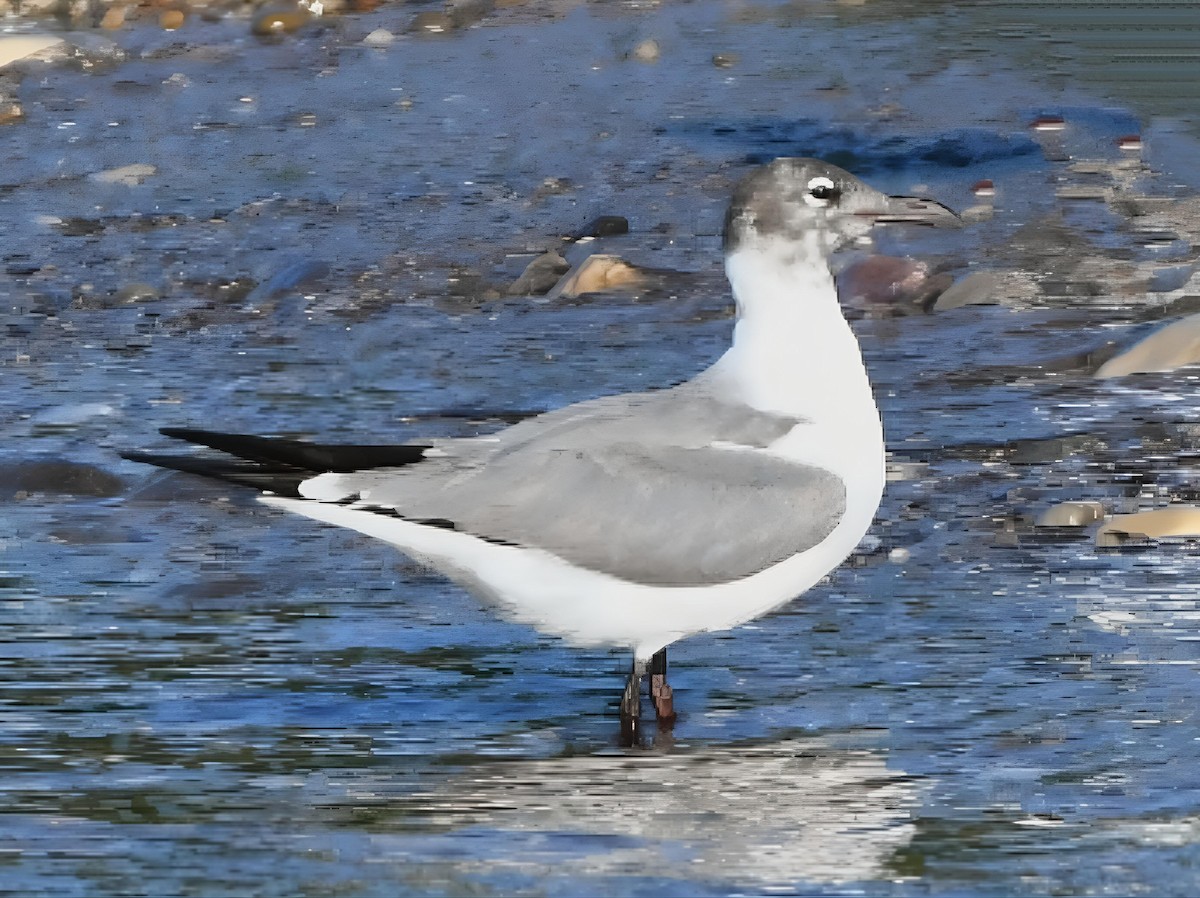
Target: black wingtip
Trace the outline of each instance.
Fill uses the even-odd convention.
[[[324,444],[284,438],[225,433],[196,428],[167,427],[159,429],[162,435],[215,449],[244,459],[265,463],[283,463],[315,473],[335,472],[344,473],[373,468],[406,466],[421,461],[430,444],[386,445],[358,445]]]
[[[299,484],[311,476],[310,472],[283,465],[267,465],[239,460],[215,459],[193,456],[184,456],[136,451],[126,451],[119,454],[126,460],[213,479],[289,497],[300,497]]]

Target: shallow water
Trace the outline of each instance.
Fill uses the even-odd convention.
[[[360,39],[379,26],[401,33],[414,10],[388,6],[265,44],[249,37],[246,21],[195,22],[176,34],[141,25],[112,35],[123,57],[91,40],[81,61],[34,64],[19,89],[27,120],[3,129],[4,392],[0,394],[0,635],[1,891],[17,894],[1044,894],[1194,893],[1200,813],[1194,692],[1200,644],[1196,545],[1186,540],[1097,550],[1088,531],[1034,529],[1033,517],[1058,500],[1097,499],[1112,512],[1194,498],[1199,424],[1193,372],[1099,381],[1065,358],[1142,332],[1172,296],[1146,293],[1150,276],[1191,267],[1189,218],[1128,217],[1121,200],[1195,195],[1194,141],[1163,95],[1109,99],[1091,64],[1064,52],[1053,73],[1029,68],[1027,34],[998,49],[976,31],[1005,9],[879,4],[858,7],[706,3],[503,10],[462,32],[370,49]],[[955,233],[882,234],[879,250],[911,253],[961,277],[980,261],[1038,272],[1046,289],[1032,302],[903,315],[879,307],[853,313],[887,426],[892,478],[875,526],[854,559],[798,602],[732,633],[695,637],[671,648],[679,723],[638,750],[617,747],[616,704],[628,661],[623,653],[575,649],[495,617],[470,596],[382,545],[261,508],[246,493],[120,461],[119,449],[164,445],[155,428],[183,425],[354,441],[482,432],[522,414],[613,391],[671,384],[700,370],[724,349],[732,322],[717,258],[727,188],[754,161],[788,153],[832,157],[890,191],[926,192],[966,210],[978,179],[996,182],[995,212]],[[627,215],[632,233],[597,243],[637,264],[691,272],[648,294],[548,303],[499,295],[534,255],[604,213]],[[88,175],[139,161],[158,170],[137,187],[99,183]],[[660,40],[657,64],[622,58],[646,36]],[[1113,143],[1139,130],[1147,138],[1143,166]],[[1067,119],[1064,132],[1031,132],[1029,122],[1050,113]],[[1116,201],[1070,198],[1102,186]]]

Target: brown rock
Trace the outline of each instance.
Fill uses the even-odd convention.
[[[311,12],[299,6],[286,6],[284,7],[270,7],[261,11],[252,19],[251,26],[252,33],[261,36],[268,36],[295,32],[309,22],[312,18]]]
[[[923,262],[906,258],[873,255],[849,266],[839,274],[837,280],[840,297],[844,303],[855,305],[909,304],[923,306],[930,302],[951,284],[952,278],[947,274],[930,274],[929,266]]]

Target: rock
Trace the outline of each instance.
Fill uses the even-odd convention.
[[[506,291],[510,295],[541,296],[551,290],[572,266],[556,251],[551,250],[537,257],[531,261],[522,274]]]
[[[659,59],[661,52],[660,47],[657,41],[653,39],[646,39],[637,44],[630,53],[630,57],[640,62],[651,63],[655,62]]]
[[[854,305],[871,305],[895,303],[922,305],[930,301],[950,284],[950,275],[929,275],[929,265],[923,262],[906,258],[873,255],[849,266],[838,275],[837,282],[842,302]]]
[[[1067,501],[1047,509],[1037,518],[1035,526],[1042,527],[1084,527],[1104,518],[1104,507],[1100,502],[1090,501]]]
[[[1098,546],[1116,546],[1132,538],[1142,537],[1149,538],[1200,536],[1200,507],[1178,505],[1170,507],[1137,513],[1115,515],[1098,530],[1095,541]]]
[[[295,32],[309,22],[314,16],[306,9],[299,6],[287,6],[283,7],[269,7],[257,13],[251,21],[251,33],[261,36],[268,36]]]
[[[380,48],[390,46],[395,40],[395,36],[388,30],[381,28],[377,28],[368,34],[363,40],[363,44],[367,46]]]
[[[944,311],[969,305],[1018,304],[1032,300],[1037,294],[1037,287],[1032,278],[1022,272],[1007,270],[980,270],[971,273],[948,287],[933,304],[933,311]]]
[[[99,23],[99,27],[108,30],[115,30],[121,28],[125,23],[127,11],[125,7],[121,6],[111,6],[105,12]]]
[[[261,303],[297,292],[300,288],[313,286],[328,276],[331,270],[330,265],[322,260],[302,257],[285,258],[281,267],[268,279],[254,288],[245,300],[247,308],[254,309]]]
[[[629,222],[625,217],[614,215],[602,215],[595,218],[588,224],[567,239],[576,241],[588,238],[602,238],[623,235],[629,233]]]
[[[52,35],[40,34],[5,34],[0,36],[0,68],[22,59],[36,56],[63,44],[63,39]]]
[[[739,60],[738,55],[731,53],[721,53],[713,55],[711,62],[716,68],[730,68],[737,64]]]
[[[1194,314],[1169,324],[1153,332],[1124,352],[1111,359],[1099,368],[1094,375],[1098,380],[1138,373],[1171,371],[1184,366],[1200,363],[1200,314]]]
[[[177,9],[169,9],[163,11],[159,17],[159,26],[165,30],[176,30],[183,26],[186,18],[184,11]]]
[[[144,163],[135,163],[117,168],[95,173],[89,176],[92,181],[103,184],[118,184],[131,187],[140,184],[147,178],[157,174],[156,166]]]
[[[56,459],[15,461],[0,463],[0,500],[9,499],[22,500],[35,493],[99,497],[104,498],[120,495],[124,488],[124,480],[93,465]]]
[[[595,254],[590,256],[559,282],[550,293],[551,297],[571,298],[586,294],[641,287],[647,285],[647,278],[640,270],[614,255],[606,254]]]
[[[448,14],[438,11],[426,11],[418,14],[413,20],[409,27],[409,31],[413,33],[431,35],[445,34],[453,30],[455,26],[454,20]]]
[[[117,292],[115,298],[118,303],[131,304],[154,301],[162,297],[159,290],[152,285],[142,282],[134,282],[121,287]]]
[[[96,418],[114,415],[118,409],[107,403],[91,402],[61,405],[42,410],[31,417],[30,423],[36,427],[49,428],[59,428],[74,427]]]

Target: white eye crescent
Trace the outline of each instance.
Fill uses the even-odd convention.
[[[816,176],[809,180],[804,197],[806,204],[815,207],[821,207],[826,206],[837,197],[839,193],[832,179],[825,176]]]

